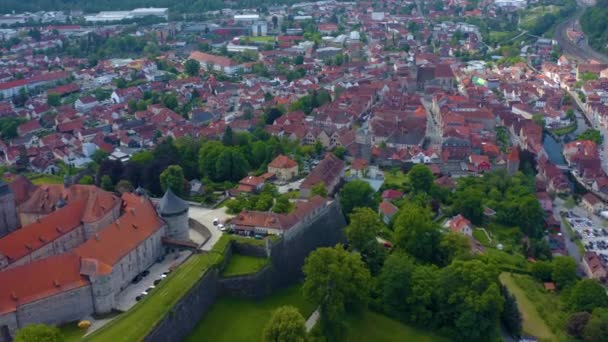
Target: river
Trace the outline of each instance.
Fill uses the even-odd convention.
[[[546,152],[550,161],[556,165],[566,165],[566,163],[562,153],[563,147],[564,142],[568,142],[574,140],[578,135],[582,133],[589,128],[589,126],[586,121],[582,114],[577,110],[575,112],[577,124],[577,128],[574,132],[564,136],[560,139],[555,139],[551,134],[544,133],[543,142],[543,146]]]

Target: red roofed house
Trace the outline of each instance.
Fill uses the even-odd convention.
[[[585,209],[591,213],[598,213],[603,210],[604,210],[605,207],[602,201],[596,196],[591,193],[588,193],[583,196],[581,203],[585,208]]]
[[[268,166],[268,173],[274,173],[279,180],[286,182],[294,178],[298,173],[298,164],[294,161],[288,157],[284,155],[278,155]]]
[[[478,172],[482,172],[490,170],[491,166],[489,159],[489,157],[485,155],[470,155],[469,157],[469,161],[472,165],[474,167],[474,171]]]
[[[327,153],[324,159],[317,165],[303,182],[300,187],[301,197],[309,197],[311,194],[311,190],[316,184],[323,183],[328,193],[329,194],[333,194],[340,182],[344,176],[345,165],[343,161],[337,157],[332,153]]]
[[[472,236],[472,229],[473,227],[470,221],[460,214],[459,214],[446,222],[445,227],[449,227],[451,231],[469,236]]]
[[[605,267],[598,255],[594,252],[586,252],[583,259],[584,270],[588,277],[599,280],[603,280],[607,277],[607,272]]]
[[[231,229],[237,234],[250,236],[257,235],[289,235],[296,234],[299,228],[304,226],[305,222],[309,222],[319,216],[328,206],[328,201],[319,196],[314,196],[307,201],[297,201],[295,210],[288,214],[279,214],[270,212],[250,211],[244,211],[231,220]]]
[[[388,190],[383,191],[382,195],[382,199],[384,200],[388,200],[390,201],[402,198],[404,194],[404,193],[398,190],[390,189],[386,189]]]
[[[203,69],[206,70],[212,69],[230,75],[234,74],[238,72],[242,69],[242,66],[238,64],[229,58],[205,53],[197,51],[195,51],[190,54],[189,59],[192,59],[198,61]]]
[[[262,188],[265,182],[265,178],[261,177],[252,176],[248,176],[239,181],[238,186],[234,190],[235,193],[255,193],[259,192]]]
[[[380,203],[379,208],[379,214],[381,215],[382,219],[385,224],[389,224],[394,215],[398,212],[399,209],[394,205],[388,201],[385,200]]]
[[[367,177],[369,162],[368,164],[367,160],[360,158],[356,158],[358,159],[354,159],[351,165],[351,171],[354,177],[355,176],[361,178]]]

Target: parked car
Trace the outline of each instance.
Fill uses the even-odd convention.
[[[158,285],[162,280],[162,278],[158,279],[156,279],[153,283],[154,286]]]
[[[218,218],[214,218],[213,223],[214,226],[217,226],[219,224],[219,220]]]
[[[226,229],[225,225],[224,224],[220,224],[217,226],[220,231],[225,231]]]
[[[149,287],[144,291],[148,293],[152,291],[155,287],[154,285],[153,285]]]
[[[162,274],[161,273],[160,279],[163,279],[167,277],[167,274],[170,272],[166,272]]]
[[[148,290],[146,290],[142,292],[141,295],[142,297],[147,295],[149,293]]]
[[[132,284],[136,284],[141,281],[143,277],[142,276],[140,273],[139,275],[137,275],[134,279],[133,277]]]
[[[150,272],[147,270],[145,270],[141,273],[142,277],[144,277],[148,276]]]
[[[137,302],[141,300],[144,296],[145,295],[141,294],[137,296],[136,295],[135,299]]]

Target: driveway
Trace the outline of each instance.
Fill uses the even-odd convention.
[[[136,297],[149,287],[153,285],[154,281],[160,278],[162,273],[166,272],[182,263],[193,252],[189,251],[180,251],[182,252],[171,253],[167,254],[162,262],[153,264],[148,270],[151,273],[136,284],[130,284],[118,295],[116,309],[123,311],[127,311],[136,304],[135,296]]]
[[[288,190],[291,189],[293,190],[291,191],[295,191],[299,190],[300,186],[304,179],[299,179],[301,180],[294,181],[284,185],[281,185],[277,186],[277,189],[280,194],[284,194],[290,191]]]
[[[189,211],[189,217],[194,220],[200,223],[208,229],[211,234],[210,238],[201,248],[201,250],[206,251],[210,251],[215,244],[223,234],[217,227],[213,225],[213,221],[216,217],[221,223],[234,216],[226,213],[226,208],[224,207],[213,209],[205,208],[197,206],[190,206]]]

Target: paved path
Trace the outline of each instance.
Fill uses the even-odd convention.
[[[317,308],[306,321],[305,325],[306,327],[306,331],[309,332],[311,331],[318,321],[320,317],[320,313],[319,308]]]
[[[213,225],[213,220],[217,218],[221,222],[226,222],[224,221],[232,216],[226,213],[226,208],[222,207],[217,209],[213,209],[205,208],[194,206],[190,206],[189,213],[189,217],[198,222],[208,229],[211,234],[210,238],[200,249],[209,252],[222,235],[222,233],[217,227]]]

